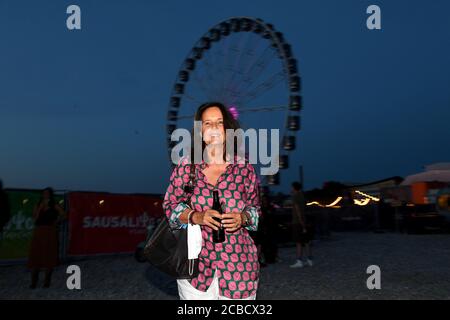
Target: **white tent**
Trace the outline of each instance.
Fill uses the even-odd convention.
[[[444,182],[450,183],[450,163],[438,163],[426,166],[425,167],[425,171],[423,172],[407,176],[401,184],[402,185],[410,185],[416,182],[429,182],[433,181]]]

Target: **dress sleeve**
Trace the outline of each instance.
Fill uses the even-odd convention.
[[[166,192],[162,206],[165,214],[169,220],[170,226],[175,229],[185,228],[187,225],[180,222],[179,217],[183,212],[187,208],[189,208],[188,201],[187,197],[184,191],[184,186],[189,180],[189,176],[190,166],[186,164],[186,160],[181,159],[178,165],[174,169],[170,177],[170,182]]]
[[[249,172],[246,188],[247,197],[246,204],[245,212],[249,214],[251,220],[248,226],[244,227],[250,231],[257,231],[259,219],[262,213],[261,210],[259,196],[259,181],[256,173],[254,167],[249,163],[247,167]]]

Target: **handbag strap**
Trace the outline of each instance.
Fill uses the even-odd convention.
[[[190,164],[189,180],[188,184],[184,186],[184,189],[183,189],[185,193],[189,203],[189,205],[192,209],[192,204],[190,198],[194,190],[194,183],[196,175],[196,171],[195,164],[193,163]]]
[[[195,178],[195,172],[196,174],[195,169],[196,171],[195,165],[196,164],[192,163],[190,165],[190,171],[189,175],[190,179],[190,183],[193,185]]]

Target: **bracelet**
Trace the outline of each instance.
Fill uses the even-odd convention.
[[[195,225],[194,224],[191,220],[191,218],[193,214],[195,211],[196,210],[190,209],[192,210],[188,213],[188,217],[187,221],[188,219],[188,224],[190,223],[191,225]]]
[[[243,221],[242,225],[244,226],[248,226],[249,224],[249,219],[246,213],[244,212],[242,212],[242,215],[246,218],[242,219],[246,221]]]

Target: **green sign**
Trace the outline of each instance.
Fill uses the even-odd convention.
[[[11,210],[11,219],[5,227],[0,242],[0,260],[9,260],[26,259],[28,255],[34,227],[34,221],[32,216],[34,208],[37,204],[41,196],[42,192],[38,190],[34,191],[25,190],[23,191],[10,191],[6,190],[9,199]],[[55,201],[61,205],[64,209],[63,196],[55,196]]]

